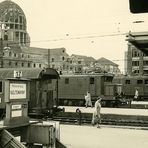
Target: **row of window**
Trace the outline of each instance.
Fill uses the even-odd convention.
[[[95,84],[95,78],[94,77],[90,77],[89,80],[89,84]],[[104,78],[104,82],[111,82],[112,81],[112,77],[104,77],[103,80]],[[69,78],[65,78],[65,84],[69,84]]]
[[[16,57],[20,56],[16,53],[14,53],[10,51],[10,52],[8,53],[9,57],[13,57],[11,56]],[[22,54],[21,53],[21,58],[22,58],[26,57],[26,55]],[[27,54],[27,58],[30,58],[30,55],[28,55]],[[5,54],[7,53],[3,53],[3,57]]]
[[[35,68],[37,67],[41,68],[42,66],[42,64],[38,64],[34,63],[35,64],[30,63],[26,63],[28,64],[21,62],[23,63],[17,62],[13,62],[9,61],[8,64],[3,62],[3,66],[5,67],[9,66],[10,67],[16,66],[17,68],[17,66],[26,67],[31,67],[31,66]]]
[[[132,66],[139,66],[139,61],[132,61]],[[143,66],[148,66],[148,61],[143,61]]]
[[[148,79],[142,80],[141,81],[140,79],[136,81],[136,84],[144,84],[142,83],[147,84],[148,84]],[[131,80],[125,80],[125,84],[131,84]]]

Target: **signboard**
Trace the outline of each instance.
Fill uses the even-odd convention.
[[[11,83],[10,83],[10,99],[26,99],[26,84]]]
[[[22,107],[22,105],[20,104],[16,105],[12,105],[12,110],[19,109],[23,108]]]
[[[21,117],[22,115],[22,110],[17,110],[10,112],[12,113],[11,117]]]
[[[14,78],[21,78],[22,76],[22,71],[18,71],[14,70]]]

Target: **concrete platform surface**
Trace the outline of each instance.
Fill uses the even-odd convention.
[[[101,109],[101,113],[104,114],[110,114],[125,115],[131,115],[148,116],[148,109],[134,109],[128,108],[130,109],[124,108],[106,108],[102,107]],[[93,113],[94,109],[94,106],[93,108],[89,107],[88,108],[82,107],[67,106],[63,106],[60,108],[64,107],[65,108],[65,112],[76,112],[76,109],[79,108],[82,112],[83,113]]]
[[[101,128],[98,128],[90,126],[86,126],[70,125],[60,125],[60,141],[68,147],[66,148],[148,148],[148,130],[142,130],[123,128],[125,129],[119,128],[115,128],[108,126],[102,126],[101,124]]]

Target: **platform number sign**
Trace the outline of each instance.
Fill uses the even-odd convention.
[[[18,71],[14,70],[14,78],[21,78],[22,76],[22,71]]]

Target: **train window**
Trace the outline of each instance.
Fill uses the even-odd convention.
[[[143,80],[137,80],[137,84],[143,84]]]
[[[104,82],[111,82],[113,78],[111,77],[104,77]]]
[[[90,84],[94,84],[94,78],[91,77],[90,80]]]
[[[0,81],[0,94],[2,91],[2,81]]]
[[[145,82],[145,84],[148,84],[148,79],[146,79]]]
[[[125,84],[130,84],[130,80],[125,80]]]
[[[65,78],[65,84],[69,84],[69,78]]]

